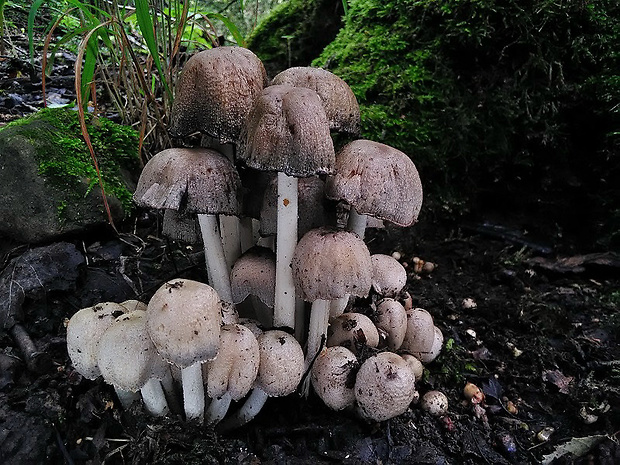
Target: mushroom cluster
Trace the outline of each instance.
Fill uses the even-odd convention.
[[[78,312],[69,322],[68,339],[72,361],[85,377],[104,376],[128,402],[140,390],[147,410],[160,416],[180,405],[186,417],[234,429],[255,417],[269,396],[285,396],[297,389],[305,371],[315,391],[328,406],[336,410],[355,406],[362,417],[380,421],[401,414],[418,395],[414,382],[421,376],[422,363],[429,363],[439,354],[444,338],[427,311],[402,304],[408,274],[399,262],[388,255],[371,255],[364,241],[365,229],[385,221],[402,227],[415,224],[422,204],[422,185],[415,165],[405,153],[384,144],[359,138],[360,109],[348,84],[327,70],[305,67],[289,68],[269,81],[261,61],[246,48],[225,46],[199,52],[186,62],[178,82],[171,117],[170,134],[183,146],[186,135],[202,133],[201,147],[173,147],[154,155],[144,167],[133,199],[138,206],[163,210],[163,232],[182,242],[202,237],[206,265],[205,284],[180,278],[163,284],[144,308],[128,310],[124,304],[107,304]],[[103,372],[122,372],[102,350],[103,342],[113,339],[130,354],[116,363],[137,370],[130,383],[116,383]],[[240,407],[225,420],[231,402],[240,402]],[[91,312],[89,323],[79,323],[78,314]],[[158,391],[157,403],[148,391]],[[308,394],[310,382],[300,389]],[[86,352],[91,361],[86,369]]]

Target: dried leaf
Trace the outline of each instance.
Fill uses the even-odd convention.
[[[553,461],[570,453],[575,457],[579,457],[585,454],[594,446],[603,440],[607,436],[603,435],[596,435],[580,438],[574,438],[567,442],[559,445],[553,452],[547,455],[543,456],[542,465],[547,465],[553,462]]]

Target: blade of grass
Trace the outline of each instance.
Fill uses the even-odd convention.
[[[34,69],[34,20],[36,16],[38,10],[41,6],[46,0],[35,0],[32,5],[29,12],[28,18],[27,31],[29,43],[29,48],[30,62],[33,69]]]
[[[206,16],[211,19],[215,19],[221,21],[230,32],[238,45],[244,47],[246,46],[245,40],[243,36],[239,31],[235,24],[225,16],[219,13],[206,13]]]

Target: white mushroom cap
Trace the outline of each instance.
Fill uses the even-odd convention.
[[[375,421],[383,421],[401,414],[405,412],[414,398],[416,393],[414,376],[407,363],[399,356],[390,352],[382,352],[367,359],[362,365],[357,373],[355,387],[355,395],[361,414],[365,417]]]
[[[415,356],[421,360],[423,354],[427,354],[431,351],[435,337],[434,325],[432,317],[426,310],[419,308],[415,308],[407,311],[407,331],[401,349]]]
[[[157,349],[164,359],[181,367],[188,367],[196,363],[212,359],[218,354],[222,306],[219,296],[215,290],[208,285],[187,279],[176,279],[166,283],[157,290],[148,304],[147,317],[147,330]]]
[[[352,375],[358,364],[356,356],[349,350],[344,347],[338,346],[325,348],[315,360],[311,373],[311,380],[314,390],[327,406],[334,410],[341,410],[351,406],[355,403],[354,382]]]
[[[233,303],[237,304],[240,303],[250,295],[255,295],[267,306],[273,308],[274,304],[276,271],[276,257],[274,252],[266,248],[256,246],[245,252],[235,263],[232,269],[231,276],[231,286],[233,299]]]
[[[339,345],[347,348],[357,355],[359,347],[366,346],[374,348],[378,346],[379,340],[379,335],[376,327],[372,321],[366,315],[353,312],[348,313],[344,313],[332,321],[328,329],[327,346],[330,347]]]
[[[418,354],[422,363],[427,364],[431,362],[436,359],[439,355],[443,346],[444,338],[443,334],[439,328],[435,326],[434,329],[434,335],[433,342],[429,351]]]
[[[249,392],[253,385],[258,372],[260,357],[258,341],[250,329],[238,324],[226,325],[221,328],[219,353],[215,359],[207,362],[205,367],[207,374],[206,392],[210,398],[218,398],[228,392],[232,400],[240,400]]]
[[[391,256],[383,254],[375,254],[371,255],[372,267],[372,287],[379,295],[387,297],[394,297],[400,293],[406,284],[407,280],[407,272],[401,263]]]
[[[132,299],[121,302],[120,304],[119,304],[127,309],[127,312],[132,312],[136,310],[139,310],[146,311],[148,305],[140,301]]]
[[[296,291],[303,300],[311,302],[318,300],[334,300],[349,295],[361,297],[367,296],[371,285],[371,265],[370,254],[364,241],[352,232],[327,228],[317,228],[306,233],[296,246],[292,261],[293,275],[295,282]]]
[[[422,362],[417,358],[410,354],[404,353],[400,355],[408,364],[414,374],[416,382],[422,378],[424,371],[424,366]]]
[[[260,356],[260,362],[256,385],[269,396],[274,397],[284,396],[293,393],[301,380],[305,367],[303,350],[295,338],[288,333],[278,330],[271,330],[265,332],[258,337]]]
[[[393,351],[401,347],[405,337],[407,329],[407,314],[402,304],[391,298],[387,298],[382,300],[378,303],[375,315],[375,320],[376,326],[386,332],[387,336],[387,347]]]
[[[127,312],[127,309],[119,304],[110,302],[105,302],[78,311],[70,318],[67,328],[67,348],[69,356],[75,369],[83,376],[88,379],[95,379],[101,374],[97,362],[99,341],[102,335],[109,326],[113,324],[117,317]]]
[[[150,378],[164,379],[169,366],[157,352],[146,330],[146,312],[139,310],[119,316],[116,320],[104,333],[100,339],[98,354],[98,362],[104,381],[124,391],[135,392],[141,389]]]
[[[354,94],[344,80],[325,69],[308,67],[293,67],[283,71],[273,78],[272,85],[285,84],[298,87],[305,87],[316,91],[322,101],[329,121],[331,129],[355,135],[359,134],[360,128],[360,112],[358,103]]]
[[[442,392],[433,390],[434,391],[429,391],[423,395],[421,401],[420,405],[422,409],[428,412],[432,415],[437,416],[442,416],[447,412],[449,404],[447,397]]]

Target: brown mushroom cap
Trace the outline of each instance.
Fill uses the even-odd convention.
[[[421,208],[423,195],[421,181],[415,165],[407,155],[400,151],[387,145],[367,140],[356,140],[343,147],[336,156],[336,174],[328,178],[326,189],[327,197],[334,200],[342,200],[353,206],[359,214],[363,214],[389,221],[400,226],[409,226],[416,221]]]
[[[306,88],[278,85],[265,88],[257,98],[242,131],[238,155],[249,167],[265,171],[279,171],[289,176],[302,177],[332,173],[335,161],[335,155],[327,118],[320,99],[316,92]]]
[[[357,373],[355,387],[355,396],[362,415],[375,421],[383,421],[404,413],[414,398],[416,393],[414,376],[407,363],[399,356],[391,352],[383,352],[368,358],[362,365]]]
[[[164,359],[183,368],[194,364],[212,359],[216,356],[219,348],[219,342],[222,306],[220,299],[215,290],[208,285],[187,279],[176,279],[166,283],[157,290],[149,302],[147,312],[147,330],[155,346]]]
[[[407,314],[402,304],[391,298],[382,299],[378,304],[375,314],[375,322],[378,328],[386,332],[387,336],[387,347],[391,350],[396,350],[401,347],[405,337],[407,329]]]
[[[318,300],[335,300],[348,294],[360,297],[367,297],[371,283],[371,267],[370,254],[366,245],[356,234],[348,231],[325,228],[317,228],[310,231],[304,235],[297,245],[292,260],[293,275],[295,282],[296,291],[303,300],[311,302]]]
[[[301,380],[305,367],[303,350],[295,338],[288,333],[278,330],[271,330],[265,332],[258,337],[260,356],[260,362],[256,385],[269,396],[273,397],[284,396],[294,392]]]
[[[435,328],[432,317],[426,310],[419,308],[415,308],[407,311],[407,331],[400,349],[413,355],[422,361],[423,354],[427,354],[431,351],[435,338]]]
[[[242,126],[256,97],[267,84],[266,72],[260,59],[249,50],[241,47],[217,47],[194,54],[184,66],[177,85],[171,115],[170,134],[175,137],[182,137],[198,131],[206,133],[224,143],[234,143],[238,141]]]
[[[216,358],[206,363],[207,378],[206,389],[209,398],[217,398],[228,392],[232,400],[240,400],[250,391],[257,376],[260,357],[258,341],[250,329],[238,324],[226,325],[221,328],[220,341],[220,348]]]
[[[407,272],[401,263],[390,255],[380,254],[371,255],[373,276],[372,277],[372,287],[378,294],[387,297],[394,297],[400,293],[406,284],[407,280]]]
[[[331,129],[355,135],[360,133],[360,112],[358,103],[352,91],[343,79],[322,68],[304,67],[293,67],[283,71],[273,78],[272,85],[284,84],[299,87],[305,87],[313,90],[321,97]]]
[[[241,184],[239,176],[233,164],[223,155],[211,149],[172,148],[161,151],[146,163],[140,177],[133,199],[140,206],[157,209],[172,209],[180,211],[213,214],[238,215],[240,210],[240,194]]]
[[[358,364],[356,356],[347,348],[339,346],[336,346],[327,348],[321,352],[314,362],[311,373],[311,380],[313,388],[317,394],[330,409],[337,410],[341,410],[353,405],[355,400],[354,386],[352,376],[353,371],[357,368]]]
[[[250,295],[255,295],[267,306],[273,308],[275,292],[276,258],[274,252],[267,248],[255,246],[244,253],[235,263],[232,269],[231,276],[231,285],[234,304],[240,303]]]
[[[359,313],[351,312],[349,313],[343,313],[332,321],[328,329],[327,344],[328,347],[337,346],[343,346],[351,350],[354,354],[358,354],[358,348],[364,346],[376,348],[379,342],[379,334],[375,325],[367,316]]]
[[[67,328],[67,348],[69,356],[75,369],[83,376],[88,379],[96,379],[101,373],[97,361],[100,337],[115,321],[118,316],[128,312],[127,308],[119,304],[110,302],[103,302],[80,310],[73,315],[69,321]]]

